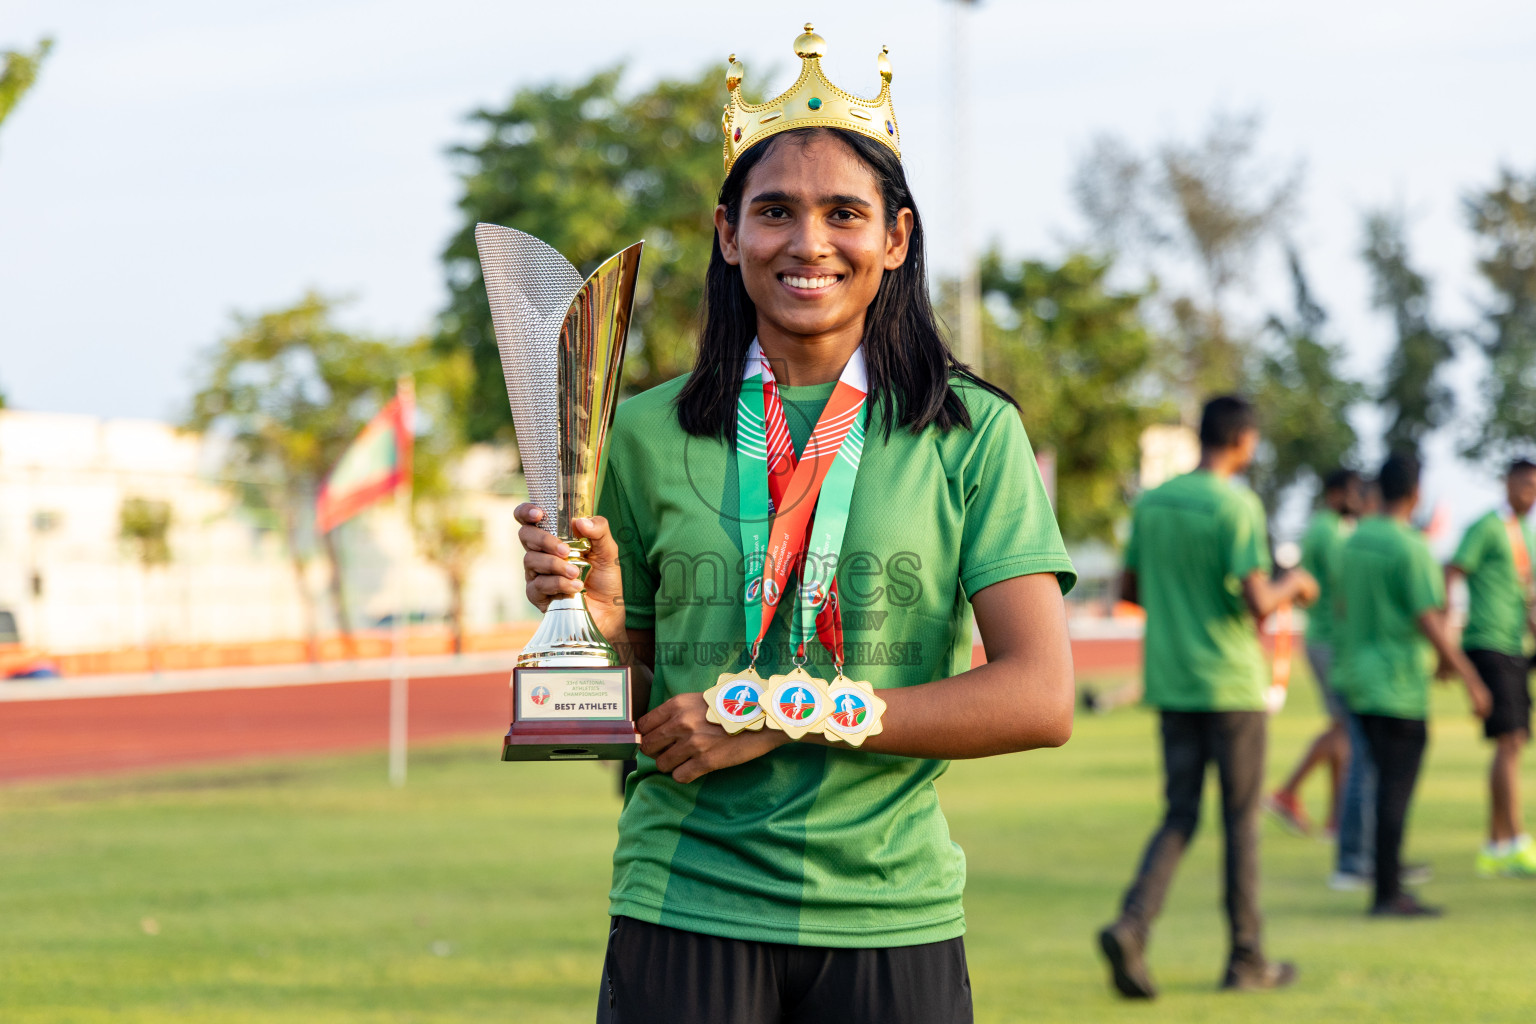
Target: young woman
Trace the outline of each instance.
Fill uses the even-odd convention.
[[[946,349],[929,302],[920,219],[902,170],[885,89],[888,142],[868,129],[869,116],[816,112],[831,89],[818,68],[824,43],[808,29],[795,45],[807,68],[791,92],[768,104],[727,106],[727,176],[720,191],[698,356],[693,372],[621,404],[613,429],[601,516],[574,525],[593,544],[585,587],[567,569],[565,544],[535,526],[542,511],[520,507],[528,594],[537,606],[584,589],[596,623],[649,686],[638,770],[629,777],[619,828],[599,1020],[618,1022],[969,1022],[972,1004],[962,942],[964,855],[951,840],[933,788],[949,761],[1064,744],[1072,731],[1072,672],[1062,594],[1075,582],[1018,412],[1009,397],[959,364]],[[775,103],[802,119],[769,132],[755,119]],[[970,669],[973,608],[989,661]],[[733,678],[763,681],[726,694]],[[828,727],[801,735],[797,725],[815,720]]]

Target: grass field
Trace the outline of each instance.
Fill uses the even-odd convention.
[[[608,866],[618,805],[610,773],[591,765],[504,765],[494,762],[497,736],[481,743],[430,746],[414,753],[410,786],[399,792],[385,786],[383,755],[317,758],[0,790],[0,1022],[26,1022],[590,1022],[605,931]],[[1217,880],[1219,832],[1211,805],[1155,935],[1150,957],[1164,995],[1154,1006],[1122,1004],[1110,996],[1090,938],[1109,917],[1157,812],[1153,717],[1137,709],[1080,719],[1072,743],[1060,750],[955,765],[940,786],[954,836],[969,854],[968,946],[979,1021],[1526,1021],[1536,1009],[1536,882],[1477,881],[1470,870],[1483,819],[1484,751],[1456,693],[1441,693],[1425,778],[1410,827],[1410,856],[1432,860],[1439,876],[1424,894],[1450,911],[1440,922],[1381,922],[1363,917],[1365,896],[1327,891],[1328,847],[1265,827],[1265,904],[1271,953],[1300,961],[1298,989],[1283,994],[1221,995],[1213,991],[1225,950]],[[1304,683],[1294,706],[1276,721],[1271,744],[1271,777],[1287,768],[1318,722]],[[1309,795],[1321,812],[1320,777]]]

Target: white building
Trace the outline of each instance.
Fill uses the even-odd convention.
[[[0,609],[15,613],[23,643],[57,652],[101,650],[155,643],[205,643],[297,638],[305,634],[298,579],[281,536],[241,510],[230,490],[218,479],[219,459],[205,439],[160,422],[0,410]],[[408,531],[391,505],[364,513],[338,532],[355,624],[364,625],[394,610],[400,577],[412,612],[440,616],[447,608],[447,586],[440,571],[415,556]],[[518,498],[491,492],[497,481],[513,478],[509,457],[492,449],[476,449],[464,466],[471,512],[485,520],[487,544],[466,585],[466,625],[471,630],[534,615],[525,599],[513,510]],[[123,502],[134,497],[166,503],[170,508],[169,564],[146,570],[120,532]],[[311,559],[302,582],[315,597],[322,633],[334,628],[324,559]]]

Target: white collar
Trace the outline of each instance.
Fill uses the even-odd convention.
[[[862,393],[868,394],[867,370],[862,343],[851,356],[839,377],[839,383],[846,383]],[[754,336],[744,361],[742,379],[747,380],[761,372],[765,380],[775,380],[773,370],[764,355],[758,339]]]

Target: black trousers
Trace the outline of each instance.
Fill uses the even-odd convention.
[[[615,916],[612,921],[596,1024],[969,1024],[973,1021],[970,985],[962,938],[904,947],[856,949],[808,947],[714,937]]]
[[[1359,716],[1366,737],[1370,755],[1378,773],[1376,804],[1375,901],[1377,905],[1390,901],[1401,893],[1401,855],[1407,815],[1427,744],[1427,726],[1424,720],[1363,714]]]
[[[1259,864],[1259,823],[1266,743],[1266,714],[1261,711],[1209,712],[1162,711],[1161,726],[1165,774],[1166,814],[1147,846],[1136,877],[1123,899],[1122,917],[1145,944],[1153,921],[1160,912],[1175,871],[1197,827],[1207,766],[1214,761],[1220,783],[1225,844],[1225,905],[1229,923],[1230,947],[1229,967],[1262,965],[1262,922],[1258,904]]]

